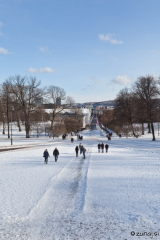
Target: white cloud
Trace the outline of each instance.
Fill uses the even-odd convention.
[[[0,48],[0,54],[4,54],[5,55],[9,54],[9,51],[8,50],[1,47]]]
[[[123,44],[124,42],[123,41],[119,41],[119,40],[113,38],[114,34],[110,34],[110,33],[106,35],[102,34],[99,34],[99,39],[102,41],[107,41],[111,43],[112,44]]]
[[[92,82],[95,84],[99,84],[101,82],[99,80],[94,77],[92,77]]]
[[[47,53],[49,49],[47,48],[49,47],[40,47],[40,51],[44,53]]]
[[[57,71],[48,67],[44,67],[46,68],[35,69],[37,68],[29,68],[28,72],[29,71],[31,73],[53,73]]]
[[[133,82],[133,79],[130,78],[126,75],[122,75],[124,76],[117,76],[116,78],[112,79],[112,82],[116,84],[125,85],[129,84]]]

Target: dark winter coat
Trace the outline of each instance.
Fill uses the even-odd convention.
[[[104,149],[104,144],[102,142],[101,147],[101,149]]]
[[[108,149],[109,147],[108,143],[107,145],[106,143],[105,148]]]
[[[59,154],[59,152],[56,148],[53,152],[54,157],[55,156],[58,156]]]
[[[86,152],[86,150],[82,145],[81,150],[82,152]]]
[[[43,156],[46,160],[49,156],[49,155],[48,151],[44,151]]]
[[[75,149],[76,153],[78,153],[79,149],[77,145]]]
[[[97,145],[99,150],[101,148],[101,144],[100,143]]]

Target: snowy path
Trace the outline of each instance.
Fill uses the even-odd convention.
[[[87,155],[85,160],[81,155],[76,159],[74,150],[79,141],[71,144],[69,140],[63,141],[57,146],[60,151],[60,155],[57,163],[55,163],[52,154],[53,149],[55,145],[48,147],[50,155],[48,166],[43,164],[42,151],[44,150],[41,146],[37,146],[37,149],[23,150],[1,153],[0,168],[0,189],[1,193],[0,200],[0,239],[8,240],[39,240],[43,239],[48,240],[58,240],[75,239],[80,240],[123,239],[140,239],[136,236],[131,236],[131,231],[140,232],[160,232],[160,212],[159,208],[160,202],[160,169],[158,145],[154,145],[146,140],[132,139],[121,139],[115,138],[111,141],[108,153],[97,153],[97,145],[99,141],[107,142],[101,131],[85,131],[83,144],[87,149]],[[143,236],[143,240],[152,238]],[[158,237],[154,236],[154,239],[160,239]],[[142,149],[144,144],[146,149]]]

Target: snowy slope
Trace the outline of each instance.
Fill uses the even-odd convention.
[[[17,240],[28,239],[39,240],[43,239],[47,240],[84,239],[138,239],[138,236],[131,236],[131,231],[140,232],[149,232],[154,233],[160,231],[160,212],[159,208],[160,202],[160,164],[159,160],[160,154],[159,145],[160,141],[152,142],[148,137],[134,138],[125,138],[119,139],[115,134],[110,142],[108,141],[101,129],[91,131],[84,131],[82,134],[84,138],[82,143],[87,149],[86,159],[82,159],[82,155],[75,157],[75,148],[80,142],[75,139],[73,144],[68,140],[63,141],[59,138],[59,142],[53,141],[49,143],[43,140],[43,145],[28,149],[19,150],[4,152],[0,152],[0,239],[10,239]],[[109,143],[109,153],[98,153],[96,145],[100,142]],[[42,155],[45,148],[48,148],[50,155],[48,166],[44,164]],[[53,151],[55,147],[58,147],[60,154],[58,162],[54,162]],[[139,239],[151,239],[150,237],[144,236]],[[152,239],[159,239],[157,235]]]

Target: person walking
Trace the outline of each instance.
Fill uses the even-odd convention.
[[[106,143],[105,147],[106,151],[107,154],[109,146],[107,143]]]
[[[57,148],[55,148],[55,150],[53,152],[53,156],[55,156],[55,162],[57,162],[58,158],[59,152]]]
[[[79,146],[80,154],[82,153],[82,149],[81,151],[82,146],[80,142]]]
[[[44,159],[45,157],[44,163],[46,163],[47,165],[48,161],[48,157],[50,157],[49,154],[48,150],[46,149],[43,154]]]
[[[83,146],[83,144],[81,148],[83,154],[84,160],[85,158],[85,154],[86,150]]]
[[[76,157],[78,157],[78,155],[79,147],[77,145],[75,149],[76,153]]]
[[[104,146],[103,141],[101,145],[102,153],[104,152]]]
[[[100,153],[101,144],[100,143],[96,146],[98,146],[98,153]]]

